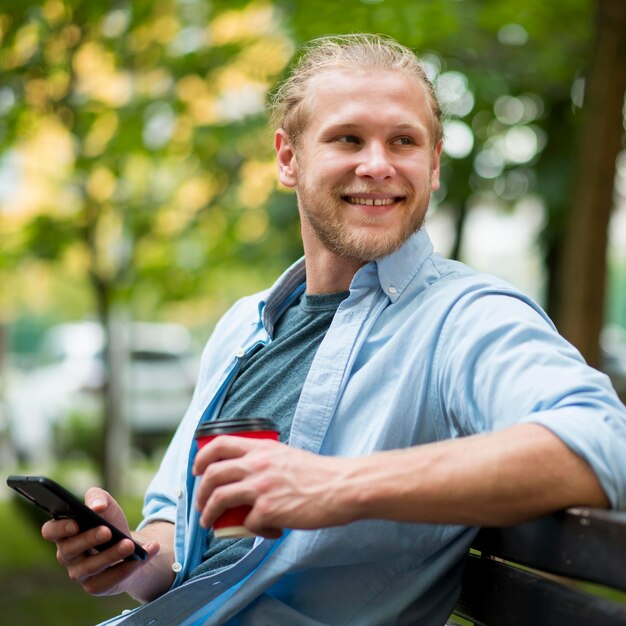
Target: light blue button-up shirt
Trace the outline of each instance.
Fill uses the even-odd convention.
[[[341,303],[306,378],[293,423],[289,445],[325,455],[355,456],[496,430],[524,421],[543,424],[592,465],[614,508],[626,508],[626,412],[604,375],[586,366],[577,351],[557,334],[551,322],[536,304],[507,283],[436,255],[424,229],[391,255],[362,267],[353,278],[349,297]],[[287,304],[304,290],[305,272],[302,259],[288,270],[269,291],[238,301],[218,324],[205,349],[195,396],[146,495],[143,526],[157,519],[175,522],[176,581],[168,594],[122,618],[125,624],[223,624],[252,626],[443,624],[454,606],[460,582],[462,562],[476,530],[458,526],[400,523],[378,520],[359,521],[345,526],[314,531],[287,531],[280,540],[257,539],[255,546],[243,559],[222,571],[185,581],[201,560],[204,543],[194,504],[195,480],[190,470],[195,452],[193,433],[199,421],[216,417],[242,356],[258,344],[271,342],[273,324]]]

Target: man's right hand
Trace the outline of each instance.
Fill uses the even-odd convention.
[[[144,561],[123,561],[135,550],[132,541],[125,539],[101,552],[96,552],[93,548],[111,539],[111,532],[105,525],[79,533],[77,521],[65,519],[46,522],[42,528],[42,536],[57,545],[57,561],[67,569],[70,580],[79,583],[87,593],[94,595],[110,595],[126,592],[141,601],[153,599],[168,589],[173,579],[171,567],[173,547],[168,550],[168,544],[173,546],[173,525],[166,522],[151,524],[142,531],[133,534],[133,538],[142,545],[148,555]],[[107,491],[93,487],[85,495],[85,501],[88,506],[127,535],[132,535],[125,515],[119,505]],[[166,546],[161,559],[152,560],[161,550],[161,540]]]

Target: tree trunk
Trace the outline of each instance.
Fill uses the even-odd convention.
[[[92,283],[95,289],[99,316],[105,336],[103,356],[104,378],[102,393],[103,413],[102,434],[98,462],[103,487],[114,495],[120,495],[124,474],[126,470],[130,445],[130,436],[128,426],[123,411],[123,379],[127,350],[123,322],[111,307],[109,288],[106,282],[92,276]]]
[[[542,152],[537,169],[537,190],[546,203],[548,218],[540,235],[540,242],[543,253],[543,261],[546,274],[544,305],[552,320],[559,320],[559,302],[561,278],[560,267],[568,213],[571,202],[570,196],[573,178],[574,154],[577,143],[574,139],[574,129],[579,129],[571,119],[571,98],[566,99],[556,99],[551,104],[551,118],[548,143]]]
[[[622,0],[598,0],[596,39],[586,84],[581,135],[575,172],[571,210],[566,228],[561,265],[561,280],[557,324],[563,335],[576,345],[588,362],[597,368],[600,364],[599,338],[604,319],[606,268],[606,255],[609,221],[613,206],[614,183],[617,157],[622,145],[624,96],[626,87],[626,3]]]
[[[454,240],[450,256],[451,259],[460,260],[461,250],[465,231],[465,227],[467,219],[468,211],[467,203],[463,201],[464,202],[459,203],[456,218]]]
[[[125,474],[128,468],[128,464],[130,448],[130,432],[124,409],[124,382],[127,371],[126,367],[128,360],[127,323],[119,311],[114,308],[109,316],[107,336],[108,354],[108,383],[105,398],[104,443],[104,479],[103,483],[108,491],[115,495],[121,495]]]

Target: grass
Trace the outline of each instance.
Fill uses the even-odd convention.
[[[16,626],[32,626],[36,624],[55,626],[84,626],[96,624],[119,613],[126,608],[131,608],[137,605],[130,598],[121,596],[97,598],[87,595],[77,586],[70,582],[58,566],[53,569],[45,566],[40,568],[19,569],[0,573],[0,604],[2,608],[2,622]]]

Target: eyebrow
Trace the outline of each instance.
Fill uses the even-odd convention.
[[[392,128],[400,130],[421,130],[425,128],[424,124],[409,122],[399,122],[398,124],[394,124]],[[327,128],[346,128],[350,129],[355,128],[360,128],[364,124],[356,124],[353,122],[340,122],[334,122]]]
[[[424,134],[428,134],[428,130],[425,125],[419,123],[405,122],[401,122],[390,127],[395,131],[403,131],[405,130]],[[323,129],[323,132],[332,132],[342,130],[358,130],[363,125],[349,122],[344,123],[340,122],[335,122]]]

